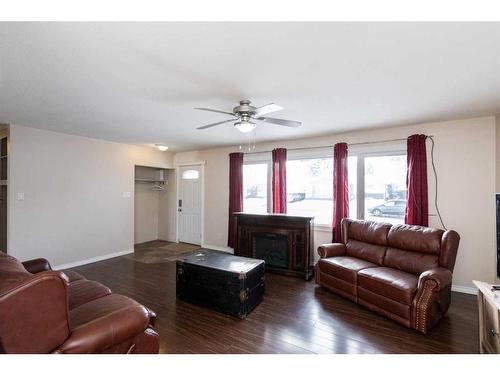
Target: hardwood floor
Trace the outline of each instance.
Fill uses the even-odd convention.
[[[433,331],[426,335],[406,328],[316,286],[313,281],[307,282],[301,279],[270,274],[266,274],[266,290],[264,301],[243,321],[176,300],[175,291],[175,262],[146,264],[136,261],[127,256],[123,256],[75,268],[73,269],[90,279],[99,281],[108,286],[115,292],[126,295],[153,309],[158,315],[156,329],[161,338],[160,353],[478,353],[478,326],[476,296],[453,292],[451,307],[447,315]]]

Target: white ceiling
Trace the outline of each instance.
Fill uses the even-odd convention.
[[[198,126],[225,119],[224,115],[192,110],[196,106],[231,110],[239,100],[248,98],[257,106],[275,102],[286,109],[271,116],[302,121],[304,126],[296,129],[267,124],[257,127],[257,140],[287,139],[366,128],[451,119],[500,113],[500,23],[227,23],[0,23],[0,121],[133,144],[164,143],[176,151],[235,144],[246,140],[230,123],[202,131],[194,130]]]

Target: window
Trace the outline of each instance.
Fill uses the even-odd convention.
[[[268,163],[251,163],[243,165],[243,198],[244,196],[243,207],[244,211],[250,213],[268,213]]]
[[[405,144],[397,144],[384,144],[381,151],[381,144],[362,147],[350,147],[348,161],[349,203],[350,218],[403,224],[406,206],[406,153]],[[333,157],[331,148],[304,150],[288,150],[287,161],[287,212],[292,215],[313,216],[315,224],[321,226],[331,226],[333,218]],[[263,213],[272,212],[271,194],[272,166],[270,153],[246,154],[243,169],[244,211],[251,213]]]
[[[350,217],[353,218],[387,222],[395,224],[404,222],[406,203],[406,152],[389,150],[385,152],[355,152],[348,158],[349,182]]]
[[[333,217],[333,157],[323,157],[321,158],[315,158],[291,160],[287,160],[287,210],[288,214],[296,215],[313,216],[315,224],[324,225],[331,225]]]
[[[199,179],[199,171],[197,170],[187,170],[182,173],[182,179],[187,179],[185,180],[194,179]]]

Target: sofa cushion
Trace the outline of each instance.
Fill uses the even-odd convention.
[[[441,245],[441,241],[444,231],[440,229],[411,225],[397,224],[399,225],[393,225],[390,229],[387,238],[387,244],[389,247],[423,253],[430,254],[439,255]]]
[[[71,283],[78,280],[84,280],[85,278],[85,277],[78,273],[74,271],[68,270],[64,270],[61,272],[64,272],[68,278],[70,283]]]
[[[33,275],[26,270],[20,261],[15,258],[0,251],[0,291],[8,289],[14,284],[22,281],[28,279],[33,276]]]
[[[84,279],[80,279],[70,283],[68,295],[69,299],[69,308],[70,310],[83,304],[104,296],[111,294],[111,290],[107,287],[98,282]]]
[[[384,260],[383,265],[387,267],[394,268],[417,275],[430,269],[438,267],[439,260],[438,256],[424,253],[404,250],[392,248],[388,248]]]
[[[358,286],[401,303],[408,305],[412,303],[415,294],[417,289],[418,281],[418,277],[412,274],[392,268],[382,267],[375,268],[368,268],[358,271]]]
[[[383,262],[387,248],[385,246],[377,245],[373,244],[350,239],[346,245],[346,254],[349,256],[359,258],[377,265],[383,265]]]
[[[378,222],[368,221],[349,221],[347,240],[352,239],[357,241],[364,242],[377,245],[386,246],[387,244],[387,236],[389,231],[391,227],[391,224]]]
[[[354,257],[346,256],[337,256],[339,257],[334,257],[322,259],[319,260],[318,265],[320,270],[325,273],[329,275],[348,282],[355,284],[357,283],[357,272],[363,269],[371,267],[379,267],[376,264],[360,259]]]

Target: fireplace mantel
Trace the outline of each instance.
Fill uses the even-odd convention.
[[[233,214],[237,229],[237,239],[235,247],[235,255],[262,259],[266,260],[266,270],[273,272],[310,279],[313,273],[313,217],[282,214],[253,214],[241,212]]]

